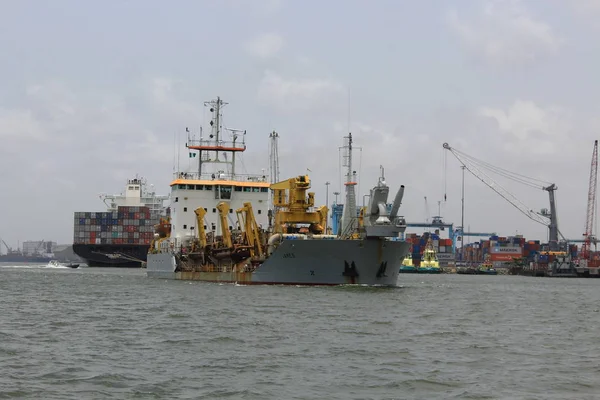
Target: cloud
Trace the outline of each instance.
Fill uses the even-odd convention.
[[[3,142],[2,149],[7,150],[7,146],[20,144],[26,141],[38,141],[47,139],[43,127],[35,118],[31,110],[23,109],[0,109],[0,138]]]
[[[583,13],[588,12],[600,12],[600,0],[572,0],[568,3],[577,10]]]
[[[261,17],[272,17],[278,13],[282,8],[284,3],[283,0],[228,0],[221,3],[232,9],[240,9],[244,11],[246,16],[250,13],[250,15],[255,15]]]
[[[282,48],[284,44],[284,40],[282,36],[274,33],[266,33],[258,36],[251,40],[247,41],[244,45],[244,49],[250,54],[257,57],[264,58],[268,58],[273,56],[279,52]]]
[[[274,71],[266,70],[259,85],[257,97],[259,102],[272,107],[280,111],[293,112],[309,110],[324,106],[333,106],[342,99],[346,91],[343,85],[332,80],[319,78],[303,78],[299,79],[285,78]]]
[[[591,26],[595,28],[600,27],[600,23],[598,19],[600,15],[600,0],[572,0],[567,2],[570,9],[575,15],[578,19],[579,18],[584,21]]]
[[[574,124],[572,113],[562,107],[552,106],[543,108],[531,101],[516,100],[507,110],[490,107],[482,107],[478,110],[480,116],[493,119],[497,124],[499,130],[503,135],[502,142],[506,150],[513,149],[518,153],[530,153],[554,155],[564,150],[564,146],[573,133]]]
[[[173,157],[173,122],[197,117],[199,106],[185,101],[180,90],[184,83],[161,77],[140,80],[137,85],[124,88],[118,94],[98,87],[91,89],[56,81],[44,82],[24,88],[26,107],[0,108],[0,169],[4,171],[19,171],[13,174],[3,174],[3,185],[14,188],[11,196],[2,198],[0,208],[18,210],[7,221],[14,238],[33,239],[30,227],[37,226],[36,235],[68,243],[72,237],[72,212],[84,210],[102,210],[103,206],[93,194],[101,191],[120,192],[121,186],[115,182],[123,182],[137,173],[155,180],[160,193],[167,193]]]
[[[535,18],[519,0],[502,1],[490,0],[485,3],[485,7],[473,18],[465,20],[460,17],[457,11],[453,10],[447,14],[447,22],[470,52],[488,63],[501,66],[518,64],[523,65],[556,54],[566,41],[556,34],[548,23]]]

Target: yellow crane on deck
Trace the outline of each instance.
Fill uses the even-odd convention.
[[[307,192],[310,187],[310,179],[308,175],[301,175],[293,178],[273,184],[269,187],[273,192],[273,204],[276,210],[275,220],[274,233],[292,233],[297,228],[295,224],[309,224],[308,231],[314,234],[323,234],[328,212],[327,206],[321,206],[315,211],[309,211],[314,205],[314,192]]]

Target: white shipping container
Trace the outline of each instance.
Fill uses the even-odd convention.
[[[446,246],[440,246],[439,248],[439,252],[444,253],[446,252]]]

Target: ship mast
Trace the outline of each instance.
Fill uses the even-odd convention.
[[[231,165],[231,170],[227,171],[228,179],[235,180],[235,169],[236,153],[245,151],[246,147],[245,142],[245,138],[246,130],[226,129],[232,133],[232,141],[225,141],[222,137],[222,108],[228,104],[217,97],[216,99],[204,102],[204,106],[209,107],[212,115],[210,123],[211,128],[209,137],[206,141],[201,135],[200,140],[188,138],[187,146],[189,150],[198,150],[198,179],[209,178],[205,176],[211,172],[203,171],[205,164],[215,164],[222,163]],[[243,135],[241,143],[236,143],[240,133]],[[220,159],[221,151],[223,154],[224,160]],[[228,160],[228,153],[231,153],[231,160]],[[211,178],[217,178],[213,172]],[[225,171],[214,171],[220,173]],[[211,153],[215,154],[211,158]]]
[[[272,185],[280,181],[279,167],[278,144],[279,135],[276,131],[272,131],[269,135],[269,174],[271,186]],[[273,203],[273,191],[269,189],[269,206],[268,215],[269,227],[273,226],[272,225],[272,221],[275,210]]]
[[[275,130],[269,134],[270,142],[270,150],[269,154],[270,160],[270,184],[279,183],[279,166],[278,145],[278,141],[279,135]]]
[[[345,197],[346,195],[341,224],[342,224],[341,231],[342,236],[347,236],[352,234],[357,228],[357,218],[356,199],[355,186],[357,185],[356,178],[356,171],[353,171],[352,166],[352,156],[353,144],[352,133],[349,133],[348,136],[344,137],[346,144],[340,148],[343,152],[343,167],[347,168],[346,174],[345,191]]]

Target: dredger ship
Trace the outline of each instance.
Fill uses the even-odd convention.
[[[328,213],[327,206],[315,207],[309,176],[303,175],[271,184],[264,175],[253,176],[235,174],[236,153],[246,150],[245,133],[239,141],[240,131],[233,131],[230,141],[222,141],[221,110],[226,103],[219,98],[206,103],[212,114],[210,139],[188,137],[187,147],[191,159],[198,159],[198,172],[178,172],[171,184],[171,219],[160,221],[147,258],[147,277],[249,284],[338,285],[346,284],[396,286],[400,266],[409,249],[409,244],[397,238],[407,228],[404,218],[398,214],[404,191],[404,185],[398,190],[390,211],[386,207],[389,189],[382,174],[376,186],[372,189],[368,207],[357,213],[355,191],[356,177],[352,169],[352,134],[346,136],[345,155],[347,171],[345,187],[346,202],[340,235],[327,234],[325,229]],[[212,164],[225,169],[209,171],[207,167]],[[272,202],[268,199],[272,191]],[[234,209],[236,220],[232,219]]]

